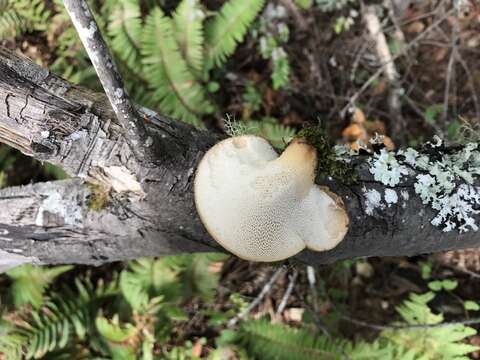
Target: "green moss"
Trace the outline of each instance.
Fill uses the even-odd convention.
[[[298,133],[297,137],[305,139],[308,143],[316,148],[318,160],[317,169],[317,178],[321,179],[329,176],[345,184],[352,184],[357,182],[356,174],[350,164],[337,160],[337,158],[333,146],[325,130],[319,127],[312,127],[303,129]]]
[[[109,201],[108,190],[100,185],[93,184],[89,184],[91,192],[87,205],[90,210],[97,212],[101,211],[107,207]]]

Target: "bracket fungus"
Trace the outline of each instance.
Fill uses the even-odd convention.
[[[335,247],[344,237],[347,231],[349,219],[340,198],[326,189],[314,183],[317,160],[316,149],[301,139],[294,139],[280,156],[266,140],[258,136],[245,135],[226,139],[216,144],[205,154],[198,167],[195,180],[194,189],[196,207],[202,221],[211,236],[222,246],[239,257],[247,260],[269,262],[283,260],[296,254],[305,248],[317,251],[324,251]]]

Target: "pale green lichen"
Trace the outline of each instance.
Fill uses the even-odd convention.
[[[386,189],[385,192],[384,198],[386,203],[388,206],[389,208],[392,204],[396,204],[398,201],[398,195],[396,191],[392,189]]]
[[[375,209],[379,208],[380,209],[386,208],[385,207],[385,206],[382,202],[382,198],[380,193],[376,190],[374,189],[370,189],[368,190],[364,188],[363,190],[365,194],[366,201],[365,202],[365,212],[369,215],[373,215]]]
[[[414,188],[416,193],[425,205],[429,205],[438,213],[431,221],[432,225],[441,227],[446,232],[456,229],[463,233],[470,230],[478,231],[474,216],[480,213],[480,187],[474,185],[476,176],[480,175],[480,154],[478,144],[474,143],[466,144],[461,150],[451,151],[443,147],[441,140],[437,137],[433,143],[428,143],[424,154],[410,148],[403,151],[391,152],[382,149],[369,160],[370,170],[376,180],[387,186],[393,187],[399,184],[405,175],[417,173]],[[372,192],[366,192],[367,211],[369,209],[368,204],[372,203]],[[391,199],[390,195],[385,195]]]
[[[398,185],[403,175],[408,175],[408,170],[405,166],[400,164],[397,160],[394,153],[389,152],[385,149],[381,149],[380,153],[375,153],[373,159],[369,160],[370,168],[370,172],[374,175],[374,179],[388,186],[394,187],[394,186]]]

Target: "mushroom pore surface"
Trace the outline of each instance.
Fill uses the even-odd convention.
[[[322,189],[314,183],[317,159],[316,151],[313,147],[295,139],[280,156],[265,139],[256,136],[244,135],[223,140],[214,146],[206,153],[197,170],[194,188],[196,207],[201,219],[211,236],[226,249],[239,257],[247,260],[269,262],[282,260],[294,255],[307,247],[312,250],[323,251],[335,247],[344,237],[348,228],[348,216],[340,200],[336,199],[336,195]]]

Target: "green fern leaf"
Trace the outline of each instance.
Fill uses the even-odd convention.
[[[43,31],[47,29],[48,25],[48,19],[50,18],[51,14],[50,10],[48,9],[47,4],[44,0],[14,0],[14,6],[18,11],[20,15],[24,18],[27,25],[27,30],[32,30]]]
[[[4,355],[6,359],[10,359],[15,360],[22,358],[22,347],[25,342],[27,342],[27,335],[21,332],[16,329],[15,325],[6,319],[5,314],[0,313],[0,354]]]
[[[10,317],[0,320],[0,353],[12,354],[7,359],[37,359],[42,358],[50,352],[65,348],[74,335],[79,339],[84,339],[87,333],[94,329],[94,321],[98,310],[104,301],[117,294],[116,285],[113,281],[109,287],[105,287],[99,282],[95,289],[90,282],[75,279],[76,291],[66,290],[60,294],[54,294],[51,300],[45,302],[39,310],[23,313],[15,313]],[[12,356],[18,353],[20,357]]]
[[[213,253],[182,255],[165,257],[161,259],[142,258],[129,262],[129,269],[121,272],[120,279],[120,287],[125,298],[134,311],[144,313],[153,298],[160,297],[166,302],[173,304],[185,299],[190,299],[194,297],[199,297],[208,301],[213,299],[214,292],[218,284],[219,276],[209,271],[209,266],[214,262],[224,261],[228,255]]]
[[[110,20],[108,27],[108,33],[112,39],[111,44],[115,54],[121,58],[129,67],[138,71],[141,66],[140,55],[140,47],[142,31],[141,13],[138,0],[121,0],[116,5],[111,13]]]
[[[24,20],[18,13],[15,8],[13,8],[8,0],[0,0],[0,39],[14,37],[18,34],[23,33],[26,29],[26,25]]]
[[[141,312],[145,311],[147,306],[152,298],[160,295],[165,297],[166,300],[171,301],[175,300],[178,296],[180,287],[177,277],[179,270],[173,268],[168,264],[169,257],[157,260],[149,258],[142,258],[129,262],[129,270],[122,271],[120,278],[120,287],[125,298],[134,310]]]
[[[206,24],[205,58],[206,64],[206,71],[211,70],[214,66],[218,67],[225,63],[227,57],[235,51],[237,44],[243,40],[252,22],[260,12],[265,4],[265,0],[231,0],[224,4],[218,13],[210,20]]]
[[[279,124],[277,120],[273,118],[265,118],[261,121],[256,121],[252,120],[248,121],[244,124],[245,132],[251,134],[261,136],[268,140],[274,147],[279,149],[283,149],[288,143],[296,134],[296,130],[287,126]]]
[[[52,283],[57,276],[72,269],[72,266],[61,266],[49,268],[45,267],[35,266],[27,264],[13,269],[7,272],[7,276],[13,280],[10,290],[15,306],[20,307],[27,304],[31,304],[35,308],[39,308],[43,302],[43,295],[48,285]]]
[[[0,0],[0,38],[6,38],[15,37],[20,35],[27,31],[36,30],[44,30],[47,28],[48,20],[51,14],[44,0]]]
[[[212,253],[210,254],[199,254],[180,256],[176,256],[184,261],[184,269],[182,272],[180,277],[183,288],[183,296],[187,299],[195,297],[198,297],[207,302],[212,302],[214,298],[215,293],[219,280],[219,275],[211,272],[208,268],[212,262],[219,262],[227,259],[229,255]]]
[[[413,359],[437,360],[458,359],[469,359],[465,355],[477,350],[478,347],[461,342],[466,338],[476,334],[476,330],[461,324],[453,324],[443,326],[427,328],[418,327],[416,328],[393,330],[385,330],[380,335],[399,347],[408,349],[414,355]],[[397,309],[404,321],[407,325],[440,324],[443,320],[443,314],[434,314],[428,306],[427,303],[435,297],[431,291],[421,295],[415,294],[411,294],[409,300],[404,301]]]
[[[203,66],[203,45],[204,41],[203,26],[203,22],[205,15],[201,8],[198,0],[183,0],[177,8],[173,15],[175,37],[181,52],[188,65],[194,72],[198,76],[202,74]]]
[[[186,62],[182,56],[174,36],[174,27],[172,19],[166,17],[159,8],[155,8],[147,18],[143,38],[145,72],[148,76],[149,82],[154,93],[154,97],[160,102],[159,106],[161,110],[168,115],[179,118],[194,125],[200,126],[199,115],[203,113],[209,113],[213,111],[213,107],[207,98],[205,90],[197,81],[195,75],[189,70]]]
[[[261,359],[291,360],[316,359],[342,359],[346,357],[352,359],[358,360],[377,359],[388,359],[388,350],[377,343],[371,344],[361,342],[355,346],[359,348],[355,351],[352,344],[345,340],[339,339],[334,340],[323,336],[316,336],[306,329],[296,329],[280,325],[273,325],[264,320],[247,322],[243,324],[240,330],[240,341],[248,350],[249,354]]]
[[[118,360],[133,360],[137,359],[136,354],[137,350],[134,344],[138,343],[137,339],[139,330],[130,323],[120,324],[118,315],[115,315],[111,321],[101,315],[96,318],[96,327],[102,337],[106,339],[113,359]]]
[[[303,9],[308,9],[312,6],[313,0],[295,0],[296,5]]]

